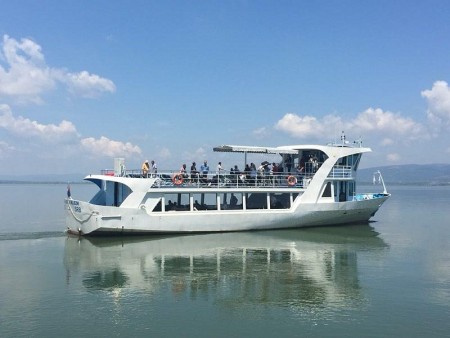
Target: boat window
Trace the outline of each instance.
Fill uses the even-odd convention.
[[[342,181],[340,181],[339,184],[340,185],[339,190],[339,202],[343,202],[346,201],[346,195],[347,197],[346,189],[347,187],[346,182]]]
[[[270,193],[270,208],[273,209],[289,209],[290,207],[290,194],[288,193]]]
[[[217,210],[217,204],[216,193],[193,193],[192,196],[193,196],[194,206],[194,210]]]
[[[246,208],[249,209],[267,209],[267,194],[265,193],[247,193],[246,196]]]
[[[327,182],[327,183],[323,192],[322,197],[332,197],[331,190],[331,182]]]
[[[91,203],[99,205],[116,206],[120,206],[125,199],[129,196],[132,191],[129,187],[124,184],[117,182],[111,181],[107,181],[102,184],[102,188],[94,197],[91,201]]]
[[[116,194],[115,199],[115,204],[118,206],[120,206],[125,199],[129,196],[132,191],[129,187],[123,184],[119,183],[117,183],[115,191]]]
[[[106,194],[105,190],[101,189],[93,196],[93,198],[88,202],[95,205],[106,205]]]
[[[308,150],[306,149],[301,151],[300,151],[295,162],[295,169],[301,169],[303,173],[308,174],[312,174],[316,172],[320,167],[329,157],[322,151],[315,149]]]
[[[356,154],[354,155],[353,168],[355,170],[359,169],[358,168],[359,163],[361,158],[361,154]]]
[[[221,210],[236,210],[243,209],[243,204],[242,193],[222,193],[218,195],[220,196]]]
[[[338,184],[335,180],[335,182],[333,182],[334,190],[334,197],[337,197],[338,188]]]
[[[340,159],[339,160],[337,164],[341,166],[348,166],[352,168],[353,170],[357,170],[361,156],[361,154],[353,154],[355,155],[350,155],[342,158]]]
[[[190,210],[189,195],[188,193],[176,193],[174,194],[166,194],[165,197],[165,210],[168,211],[176,210],[179,211],[186,211]]]
[[[162,199],[159,199],[158,203],[156,205],[153,209],[152,211],[155,212],[161,212],[162,210]]]
[[[349,182],[349,196],[354,196],[355,194],[355,182]]]

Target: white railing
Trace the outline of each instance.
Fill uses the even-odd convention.
[[[348,179],[352,179],[353,178],[352,173],[352,167],[350,166],[339,166],[337,165],[333,167],[328,176],[328,178],[342,179],[344,178]]]
[[[205,176],[201,174],[180,173],[179,171],[167,171],[155,173],[151,173],[143,174],[141,170],[125,170],[122,177],[139,178],[147,179],[148,178],[156,178],[154,187],[166,187],[170,186],[179,187],[228,187],[232,188],[241,187],[270,187],[277,188],[281,187],[292,188],[301,188],[306,187],[304,182],[309,182],[315,173],[267,173],[247,174],[243,173],[235,174],[224,170],[222,174],[209,174]],[[114,176],[114,170],[106,169],[101,171],[102,175]]]

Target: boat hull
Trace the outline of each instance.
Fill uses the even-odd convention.
[[[390,194],[380,194],[375,198],[342,202],[318,203],[299,203],[290,209],[274,210],[242,210],[177,211],[149,213],[143,208],[127,208],[95,205],[90,203],[71,199],[65,199],[66,226],[69,233],[84,235],[144,234],[161,233],[194,233],[240,231],[294,228],[346,224],[360,222],[367,222],[388,198]]]

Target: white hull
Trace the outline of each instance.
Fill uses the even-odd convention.
[[[69,232],[78,234],[107,233],[113,234],[166,233],[220,232],[292,228],[345,224],[360,222],[368,222],[388,197],[388,195],[380,198],[358,201],[316,204],[299,204],[295,210],[231,211],[199,211],[195,213],[187,211],[169,212],[163,215],[157,214],[149,214],[143,209],[131,209],[93,205],[86,202],[71,200],[78,204],[82,211],[75,214],[72,203],[66,200],[66,224]]]

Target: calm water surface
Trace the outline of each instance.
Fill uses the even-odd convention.
[[[450,187],[428,187],[394,186],[389,189],[393,195],[374,218],[375,222],[364,225],[292,230],[200,235],[88,240],[68,237],[64,233],[63,200],[66,192],[66,185],[24,184],[8,185],[2,184],[0,191],[0,337],[156,336],[161,337],[224,337],[234,336],[285,337],[304,336],[335,337],[449,337],[450,328]],[[86,199],[96,190],[89,185],[72,185],[72,195]]]

